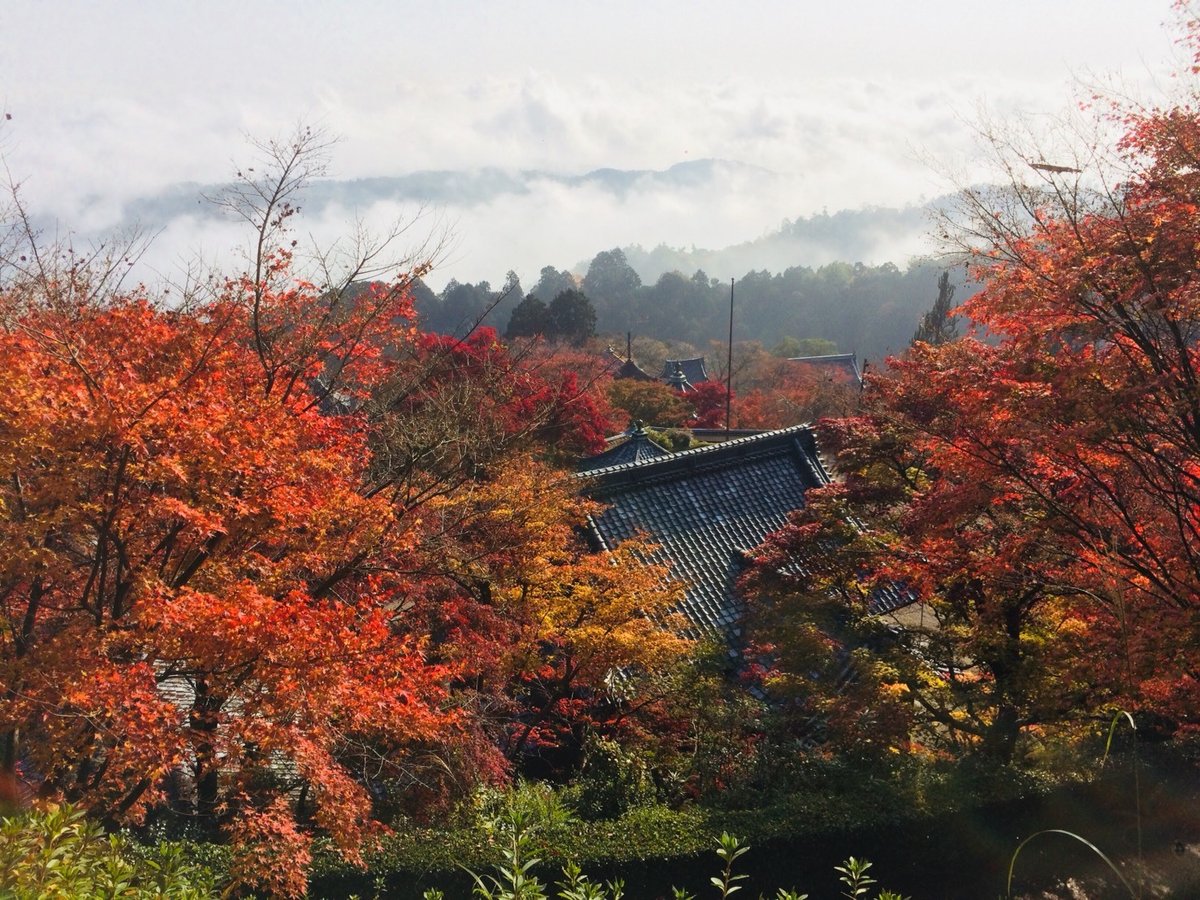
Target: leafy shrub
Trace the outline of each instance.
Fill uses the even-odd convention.
[[[552,895],[534,870],[543,861],[534,854],[533,834],[539,824],[531,818],[528,810],[512,808],[491,823],[491,830],[500,837],[503,847],[503,859],[488,876],[470,872],[474,884],[473,895],[481,900],[548,900]],[[566,900],[624,900],[624,882],[616,880],[599,883],[590,880],[573,859],[562,865],[562,874],[553,896]],[[721,899],[725,900],[744,888],[749,875],[734,872],[734,863],[749,851],[750,847],[728,832],[723,832],[717,841],[716,853],[723,864],[718,874],[709,879]],[[841,895],[849,900],[867,900],[875,879],[866,874],[872,863],[852,857],[836,868],[846,889]],[[807,900],[808,895],[780,888],[773,900]],[[424,892],[424,900],[448,900],[445,892],[436,887]],[[895,893],[881,889],[875,900],[908,900]],[[674,900],[697,900],[691,893],[674,888]]]
[[[90,900],[94,898],[181,900],[203,900],[219,896],[212,872],[185,860],[181,845],[162,843],[147,851],[133,853],[129,844],[120,835],[106,835],[102,827],[86,819],[83,812],[64,805],[0,819],[0,896],[54,900]]]
[[[649,768],[643,759],[611,739],[594,737],[586,742],[583,770],[574,786],[573,804],[580,815],[588,819],[613,818],[637,807],[653,803],[657,798],[657,790]]]

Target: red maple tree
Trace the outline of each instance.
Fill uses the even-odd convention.
[[[1200,685],[1200,391],[1200,299],[1195,274],[1200,264],[1200,109],[1186,102],[1162,108],[1113,107],[1124,135],[1106,158],[1097,151],[1080,165],[1048,166],[1036,150],[1006,159],[1011,185],[966,190],[957,235],[984,288],[961,308],[978,332],[940,347],[920,346],[869,382],[862,417],[828,425],[823,438],[843,482],[814,498],[812,509],[770,545],[764,557],[778,577],[789,577],[788,560],[827,559],[791,596],[830,590],[863,606],[880,584],[901,585],[925,601],[938,629],[910,629],[914,646],[933,667],[896,655],[896,683],[905,685],[938,736],[960,732],[966,744],[1010,757],[1023,734],[1069,725],[1118,704],[1160,730],[1195,729]],[[1103,181],[1087,171],[1104,166]]]

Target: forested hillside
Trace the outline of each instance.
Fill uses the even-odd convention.
[[[929,259],[912,261],[904,270],[890,263],[875,266],[837,262],[814,268],[799,263],[781,272],[749,271],[734,282],[735,339],[775,346],[785,338],[828,340],[840,351],[857,353],[860,359],[881,360],[906,348],[921,317],[937,297],[937,279],[945,264]],[[579,286],[595,307],[597,333],[646,337],[706,347],[709,341],[728,339],[730,283],[711,277],[704,270],[664,272],[653,284],[645,284],[623,250],[614,249],[596,254],[578,284],[571,273],[547,265],[529,292],[548,305],[561,292]],[[471,285],[452,280],[439,295],[420,284],[415,293],[417,310],[426,329],[462,335],[479,319],[505,332],[515,307],[526,293],[516,273],[510,271],[498,289],[486,281]],[[960,284],[957,295],[960,300],[970,297],[971,288]]]

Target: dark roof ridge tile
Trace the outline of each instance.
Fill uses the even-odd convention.
[[[573,477],[595,481],[620,480],[621,476],[638,473],[638,482],[650,479],[668,479],[684,472],[692,472],[699,468],[718,468],[744,460],[751,456],[766,455],[784,450],[798,453],[803,458],[814,458],[820,469],[812,473],[816,480],[826,484],[830,479],[819,453],[813,428],[810,422],[686,450],[659,457],[618,464],[578,473]]]

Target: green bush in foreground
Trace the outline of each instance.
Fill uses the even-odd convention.
[[[82,811],[61,806],[0,819],[0,896],[28,900],[94,900],[117,898],[124,900],[209,900],[220,896],[211,871],[185,861],[183,848],[174,844],[159,844],[149,851],[135,854],[121,836],[107,835],[99,824],[88,821]]]
[[[553,894],[533,871],[543,861],[535,855],[538,832],[546,823],[539,814],[540,810],[526,802],[518,792],[513,801],[489,823],[489,829],[502,845],[502,860],[486,876],[470,871],[474,884],[473,895],[480,900],[549,900],[552,896],[561,900],[624,900],[624,883],[618,879],[596,884],[583,874],[575,860],[567,860],[562,867],[562,875]],[[716,852],[723,865],[718,874],[709,879],[720,900],[725,900],[744,888],[749,875],[734,872],[734,863],[751,848],[726,831],[718,839]],[[850,900],[868,900],[875,879],[867,874],[872,863],[851,857],[841,866],[835,868],[845,889],[841,895]],[[808,895],[780,888],[772,900],[807,900]],[[875,896],[876,900],[908,900],[893,892],[881,889]],[[424,900],[446,900],[446,894],[438,888],[424,892]],[[695,895],[675,887],[673,891],[675,900],[696,900]],[[562,822],[554,821],[549,825],[558,826]]]

